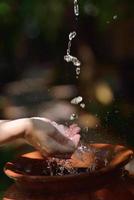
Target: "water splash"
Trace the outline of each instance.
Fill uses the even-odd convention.
[[[92,150],[85,144],[81,143],[79,147],[78,148],[78,152],[90,152]]]
[[[29,166],[25,166],[27,167],[24,169],[26,173],[31,173],[31,165],[27,165]]]

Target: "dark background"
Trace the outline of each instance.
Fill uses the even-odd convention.
[[[0,115],[1,119],[14,119],[22,117],[41,116],[51,118],[59,122],[69,122],[69,115],[75,111],[79,117],[77,121],[82,128],[83,139],[87,139],[91,142],[104,142],[125,144],[127,146],[134,147],[133,130],[133,119],[134,109],[133,104],[134,72],[134,1],[132,0],[91,0],[79,0],[80,14],[76,21],[73,11],[73,0],[9,0],[0,0]],[[24,145],[19,141],[1,148],[0,173],[0,190],[2,191],[9,185],[9,179],[4,175],[3,170],[5,162],[9,161],[19,153],[29,150],[30,147]],[[77,56],[82,63],[80,76],[76,80],[75,68],[73,65],[64,61],[68,40],[68,34],[76,29],[77,35],[72,43],[71,54]],[[72,106],[69,101],[76,96],[82,96],[86,107],[83,109],[79,106]],[[65,108],[69,112],[63,112]]]

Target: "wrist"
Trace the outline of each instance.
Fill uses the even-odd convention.
[[[24,121],[24,128],[23,137],[25,140],[28,136],[29,134],[30,136],[30,132],[31,133],[33,129],[32,120],[31,119],[33,118],[25,118]]]

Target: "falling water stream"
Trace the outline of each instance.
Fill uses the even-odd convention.
[[[65,57],[64,55],[64,60],[67,62],[72,62],[74,66],[78,67],[76,69],[76,75],[78,76],[80,73],[80,69],[81,63],[77,57],[71,55],[71,49],[72,41],[76,36],[77,35],[76,31],[73,31],[69,33],[69,37],[68,46],[66,53]],[[76,0],[74,0],[74,13],[76,17],[77,18],[79,14],[79,8],[78,1]]]
[[[64,56],[64,60],[67,62],[72,62],[74,66],[78,66],[77,67],[81,65],[81,64],[77,57],[73,56],[70,54],[72,42],[72,39],[75,38],[76,34],[76,32],[74,31],[69,34],[69,39],[67,51],[66,55]]]
[[[72,63],[76,68],[76,77],[78,80],[81,70],[81,64],[80,60],[76,57],[72,55],[71,56],[71,51],[72,41],[77,35],[77,34],[75,30],[69,33],[69,35],[68,48],[67,46],[66,56],[65,54],[64,59],[67,62],[72,62]],[[85,103],[83,103],[83,97],[81,96],[76,96],[78,97],[74,97],[71,101],[71,104],[78,105],[83,109],[85,108]],[[79,14],[79,7],[78,0],[74,0],[74,14],[76,18],[77,21]],[[88,147],[84,145],[86,144],[82,144],[82,141],[78,149],[78,151],[82,153],[84,151],[89,151],[92,150]],[[90,169],[88,169],[91,173],[91,171],[95,171],[96,167],[97,167],[97,163],[92,163],[94,164],[90,166]],[[73,121],[77,119],[78,119],[78,115],[74,113],[70,116],[70,120]],[[107,159],[104,160],[106,160],[105,165],[107,165]],[[95,159],[98,160],[98,158]]]
[[[69,38],[68,45],[67,49],[66,54],[64,57],[64,60],[67,62],[72,62],[73,65],[76,66],[76,77],[78,80],[81,71],[81,67],[80,69],[81,64],[80,60],[76,57],[72,55],[71,56],[71,51],[72,41],[76,36],[77,35],[76,31],[73,31],[69,33]],[[71,100],[71,104],[80,104],[80,107],[84,109],[85,108],[85,104],[81,101],[84,99],[80,96],[76,97]],[[79,15],[79,7],[78,0],[74,0],[74,14],[76,18],[76,21]],[[74,120],[78,118],[78,116],[77,115],[73,113],[70,117],[70,120]]]

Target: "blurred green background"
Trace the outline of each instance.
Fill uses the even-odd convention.
[[[14,119],[22,117],[38,116],[47,117],[62,123],[70,123],[70,116],[73,112],[78,115],[77,123],[82,127],[83,140],[85,139],[91,142],[104,142],[125,144],[127,146],[134,147],[133,130],[133,119],[134,109],[133,104],[134,72],[134,1],[132,0],[79,0],[80,14],[76,21],[73,11],[73,0],[0,0],[0,115],[1,119]],[[17,155],[30,150],[30,147],[25,144],[21,141],[17,141],[12,144],[8,144],[0,149],[1,156],[0,169],[0,191],[4,191],[11,182],[3,173],[3,167],[6,162],[11,160]],[[68,40],[68,34],[75,29],[77,32],[77,36],[72,43],[71,54],[77,56],[82,63],[81,72],[78,79],[76,79],[75,68],[72,64],[69,64],[64,61]],[[75,106],[71,105],[70,100],[76,96],[82,96],[86,107],[82,109],[79,105]]]

